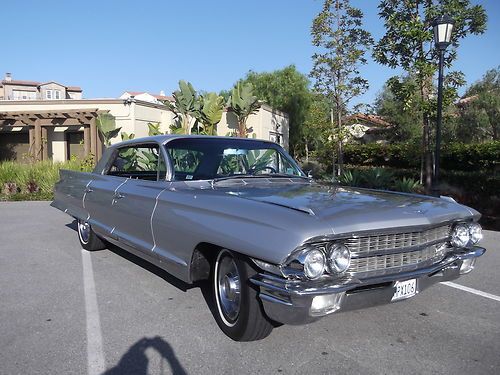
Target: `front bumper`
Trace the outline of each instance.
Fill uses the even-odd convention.
[[[474,247],[470,249],[454,249],[440,262],[428,267],[410,271],[393,274],[362,279],[346,276],[336,279],[305,281],[290,280],[269,274],[258,274],[251,279],[252,283],[258,286],[260,290],[259,296],[268,317],[278,322],[295,325],[312,322],[334,311],[346,311],[390,303],[395,292],[395,282],[416,279],[416,290],[417,294],[435,283],[452,280],[472,270],[475,260],[487,251],[480,247]],[[315,296],[329,296],[336,301],[336,307],[327,312],[320,314],[311,310],[312,301]]]

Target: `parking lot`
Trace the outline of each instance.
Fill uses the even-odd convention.
[[[313,324],[302,326],[283,326],[275,329],[269,337],[259,342],[240,343],[230,340],[218,328],[200,288],[186,285],[160,270],[117,248],[90,253],[83,251],[79,244],[72,218],[50,207],[48,202],[14,202],[0,204],[0,374],[231,374],[235,373],[380,374],[492,374],[500,372],[500,233],[486,231],[483,244],[488,250],[472,273],[448,285],[440,284],[407,301],[379,307],[329,316]]]

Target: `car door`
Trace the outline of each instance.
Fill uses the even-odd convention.
[[[142,252],[147,256],[154,257],[153,248],[155,244],[151,219],[156,206],[157,197],[170,184],[165,181],[166,173],[166,165],[159,145],[155,143],[133,145],[126,151],[133,160],[132,164],[128,169],[131,178],[116,190],[117,198],[112,208],[113,214],[117,219],[114,234],[120,242]]]
[[[127,177],[116,175],[94,175],[92,180],[85,188],[83,203],[85,208],[89,214],[89,222],[96,233],[113,238],[113,233],[117,220],[112,209],[115,201],[117,197],[116,192],[118,188],[127,182]]]

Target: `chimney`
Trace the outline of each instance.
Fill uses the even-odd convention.
[[[7,72],[5,75],[5,81],[10,82],[12,81],[12,78],[11,73]]]

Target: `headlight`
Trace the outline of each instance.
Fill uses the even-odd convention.
[[[323,274],[325,267],[325,258],[323,252],[314,248],[313,250],[308,251],[304,259],[304,272],[306,276],[310,279],[315,279],[319,277]]]
[[[460,247],[466,247],[469,243],[470,240],[469,227],[467,224],[457,224],[453,229],[451,235],[451,243],[453,246]]]
[[[469,230],[470,240],[472,244],[476,244],[480,241],[481,241],[483,237],[482,230],[482,226],[477,223],[473,223],[469,225]]]
[[[330,245],[327,259],[330,272],[335,273],[340,273],[345,272],[349,268],[350,264],[351,257],[349,249],[345,245],[341,244],[334,244]]]

